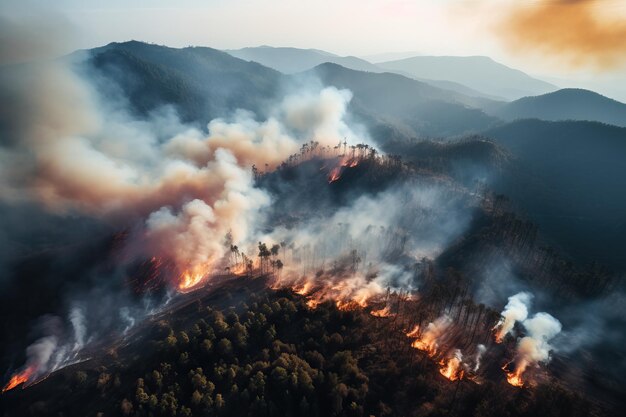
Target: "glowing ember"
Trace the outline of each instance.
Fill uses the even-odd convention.
[[[307,302],[307,306],[311,309],[315,309],[320,303],[320,301],[316,299],[309,299]]]
[[[378,317],[387,317],[391,315],[391,312],[389,307],[387,306],[382,309],[377,310],[373,310],[369,313],[372,315]]]
[[[2,390],[3,393],[9,390],[13,389],[22,384],[26,383],[35,372],[35,366],[31,366],[18,373],[14,374],[8,383],[4,387]]]
[[[343,157],[338,165],[331,170],[328,178],[328,182],[331,183],[336,181],[340,179],[342,171],[344,167],[352,168],[357,166],[359,162],[357,158],[353,158]]]
[[[184,291],[198,286],[208,276],[210,269],[208,265],[201,265],[193,268],[185,270],[180,276],[179,284],[178,286],[179,290]]]
[[[417,324],[412,330],[406,333],[406,336],[410,338],[414,338],[418,337],[419,333],[419,327]]]
[[[340,179],[341,173],[341,167],[335,167],[337,168],[333,168],[328,178],[328,182],[331,183],[336,181]]]
[[[307,281],[304,285],[300,286],[296,286],[292,287],[292,291],[296,294],[305,296],[305,295],[309,294],[309,293],[313,287],[313,284]]]

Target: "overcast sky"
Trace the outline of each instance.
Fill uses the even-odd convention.
[[[615,97],[626,97],[626,87],[617,84],[616,79],[626,80],[626,0],[175,0],[108,0],[104,1],[80,0],[0,0],[3,15],[18,20],[34,14],[49,16],[52,23],[39,25],[42,33],[59,30],[51,25],[62,25],[65,35],[63,44],[41,48],[49,54],[59,53],[133,39],[179,47],[191,45],[209,46],[222,49],[264,45],[323,49],[337,54],[362,56],[390,52],[416,51],[428,55],[487,55],[503,63],[534,75],[577,80]]]

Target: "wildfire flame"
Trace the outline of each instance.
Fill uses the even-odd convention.
[[[428,325],[422,333],[417,325],[411,332],[407,333],[407,337],[415,338],[411,345],[413,347],[419,350],[425,351],[429,356],[434,357],[438,352],[438,340],[448,329],[451,323],[450,318],[443,316]]]
[[[313,288],[313,284],[309,282],[305,282],[302,286],[296,286],[292,287],[292,291],[297,294],[300,295],[305,296],[310,293],[311,289]]]
[[[344,167],[352,168],[357,166],[359,162],[357,158],[350,158],[344,156],[340,161],[338,165],[331,170],[328,178],[328,182],[331,183],[339,180]]]
[[[522,375],[526,368],[526,364],[523,362],[516,365],[515,370],[509,370],[509,366],[511,362],[506,364],[501,368],[506,372],[507,382],[511,385],[517,387],[523,387],[525,383],[522,377]]]
[[[34,366],[30,366],[25,369],[24,370],[13,375],[8,383],[4,387],[2,390],[3,393],[29,381],[29,380],[36,370]]]
[[[373,310],[369,313],[372,315],[378,317],[387,317],[391,315],[391,312],[389,306],[385,306],[383,309]]]
[[[179,290],[183,291],[191,289],[197,286],[202,283],[205,278],[209,275],[210,267],[209,265],[203,264],[183,271],[180,276],[178,286]]]
[[[341,167],[336,167],[331,170],[331,171],[328,178],[328,182],[331,183],[336,181],[340,179],[341,175]]]
[[[462,367],[462,360],[460,352],[458,349],[454,356],[446,361],[442,360],[440,363],[442,366],[439,371],[443,376],[452,381],[463,379],[465,375],[465,371]]]

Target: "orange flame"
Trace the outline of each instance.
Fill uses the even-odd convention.
[[[391,315],[391,312],[389,306],[385,306],[383,309],[373,310],[369,313],[372,315],[376,317],[387,317]]]
[[[208,264],[204,264],[188,269],[184,270],[180,277],[178,286],[179,290],[183,291],[191,289],[197,286],[203,282],[205,278],[209,275],[210,268]]]
[[[417,325],[415,325],[413,329],[410,331],[406,333],[406,336],[410,338],[413,338],[418,337],[419,333],[419,326]]]
[[[359,162],[357,158],[353,158],[343,157],[338,165],[331,170],[328,178],[328,182],[331,183],[336,181],[340,179],[342,171],[344,167],[352,168],[357,166]]]
[[[313,287],[313,283],[307,282],[303,284],[305,285],[300,286],[296,285],[297,286],[292,287],[292,291],[297,294],[299,295],[306,296],[310,292]]]
[[[494,334],[494,339],[497,344],[502,343],[503,339],[506,334],[504,327],[499,323],[493,328]]]
[[[230,267],[230,273],[234,275],[244,275],[247,271],[246,267],[243,263],[239,263],[232,267]]]
[[[443,360],[439,364],[444,366],[442,366],[439,371],[443,376],[452,381],[463,379],[465,374],[464,370],[462,368],[461,360],[457,355],[447,360],[447,362]]]
[[[328,178],[328,182],[331,183],[336,181],[340,179],[341,175],[341,167],[336,167],[332,169]]]
[[[428,325],[422,333],[417,325],[411,332],[407,333],[407,337],[416,338],[412,343],[411,346],[419,350],[425,351],[429,356],[434,357],[438,352],[438,340],[447,330],[450,324],[449,318],[445,317],[441,317]]]
[[[35,366],[30,366],[22,371],[17,373],[13,375],[9,382],[6,384],[2,390],[3,393],[9,390],[13,389],[22,384],[26,383],[35,372]]]
[[[501,369],[505,371],[507,378],[507,382],[511,385],[517,387],[523,387],[525,383],[522,377],[527,365],[525,361],[521,361],[521,363],[516,364],[515,371],[510,371],[508,367],[511,362],[505,364]]]

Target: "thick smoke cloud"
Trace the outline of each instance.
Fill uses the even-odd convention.
[[[318,294],[318,298],[350,300],[363,305],[368,298],[384,292],[388,288],[406,291],[418,289],[419,283],[415,281],[414,265],[423,258],[434,259],[467,229],[471,219],[473,207],[471,199],[462,191],[451,189],[447,183],[409,182],[400,186],[394,186],[375,195],[364,195],[355,199],[352,203],[323,218],[317,216],[307,217],[293,226],[276,228],[262,239],[270,244],[284,243],[290,248],[283,252],[285,267],[279,279],[281,285],[312,288],[322,285],[328,293]]]
[[[26,70],[10,69],[2,73],[3,92],[18,105],[2,124],[10,134],[0,150],[1,172],[0,188],[3,201],[35,201],[58,213],[76,212],[118,224],[146,221],[146,232],[141,241],[151,254],[172,258],[181,269],[207,269],[223,256],[222,239],[230,231],[235,242],[247,241],[257,211],[269,203],[269,196],[254,187],[251,166],[275,166],[298,149],[302,142],[314,138],[323,144],[334,144],[347,136],[353,136],[343,120],[351,93],[331,88],[287,96],[267,121],[259,122],[248,112],[240,111],[230,120],[214,120],[208,126],[208,133],[179,123],[172,114],[154,114],[151,120],[134,120],[121,106],[104,101],[85,80],[74,74],[63,61],[30,66]],[[158,138],[159,127],[166,122],[177,133],[165,139]]]
[[[621,16],[618,2],[590,0],[541,0],[534,2],[516,2],[498,26],[498,36],[505,41],[511,49],[528,53],[540,53],[549,58],[555,58],[574,67],[592,67],[596,69],[610,69],[622,66],[626,63],[626,20],[623,14]]]

